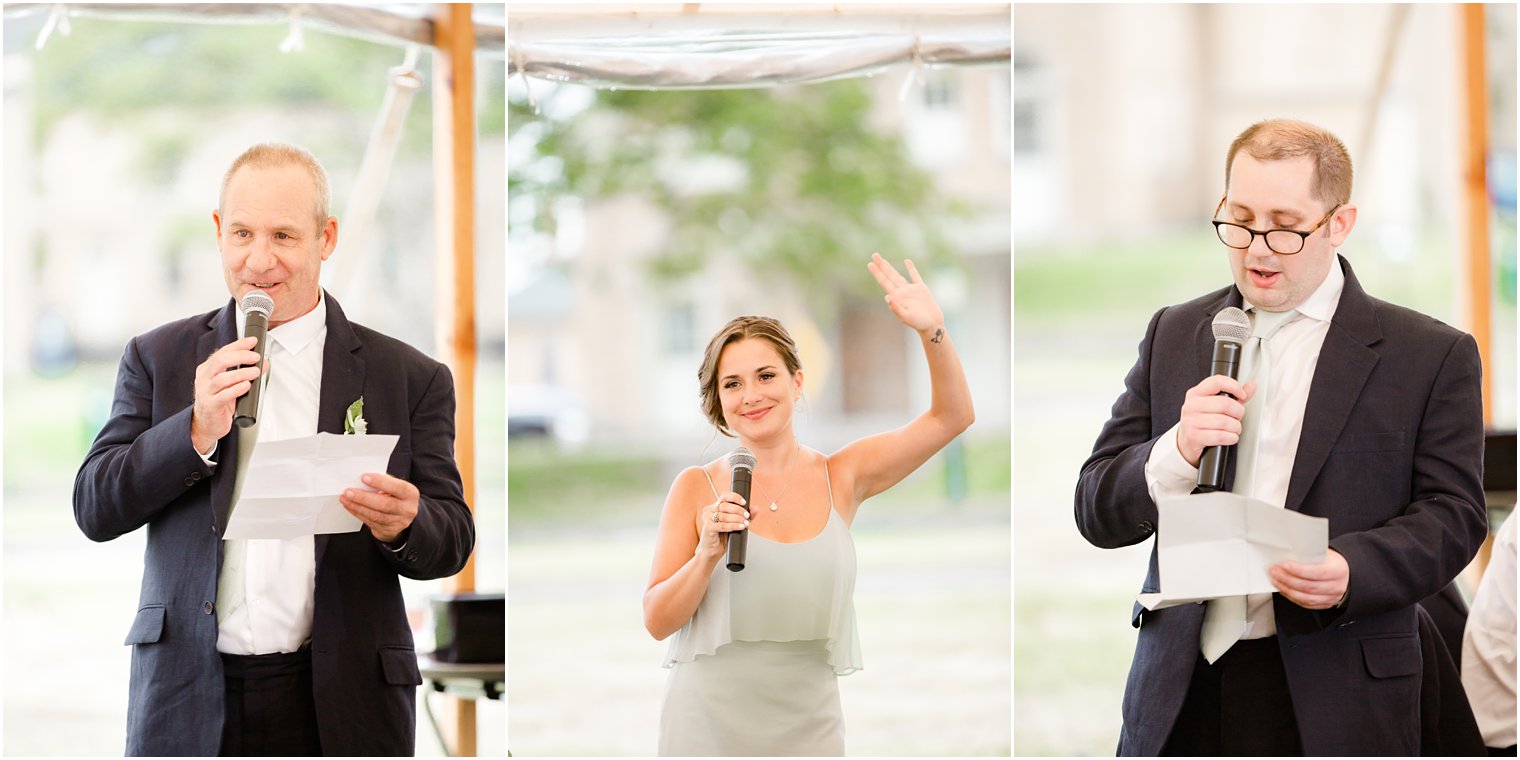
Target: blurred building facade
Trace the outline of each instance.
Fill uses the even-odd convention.
[[[929,382],[917,336],[902,326],[879,299],[870,305],[843,299],[837,318],[820,318],[796,292],[759,283],[735,256],[713,255],[702,272],[673,285],[649,277],[646,261],[662,248],[670,227],[660,210],[644,198],[624,195],[560,210],[560,231],[555,237],[512,231],[513,257],[542,258],[545,246],[573,246],[571,266],[526,269],[509,275],[509,419],[564,426],[563,443],[635,443],[693,457],[692,441],[706,440],[710,428],[700,412],[696,373],[707,341],[726,321],[740,314],[764,314],[781,319],[798,342],[805,373],[805,404],[798,431],[812,446],[838,446],[858,435],[902,424],[928,406]],[[939,191],[961,199],[974,210],[945,231],[964,269],[930,270],[916,251],[900,249],[893,240],[879,240],[876,249],[901,269],[902,258],[914,258],[941,303],[968,374],[978,411],[977,432],[1008,431],[1011,374],[1010,68],[995,66],[924,71],[906,97],[899,97],[908,71],[896,70],[871,80],[873,124],[901,133],[912,160],[929,171]],[[866,265],[872,250],[858,253],[860,277],[869,283]]]
[[[330,271],[339,257],[360,257],[351,282],[333,293],[353,319],[431,352],[434,346],[435,264],[432,157],[402,150],[392,165],[375,224],[361,250],[344,243],[361,239],[343,218],[370,135],[373,118],[333,107],[303,105],[299,119],[292,119],[288,108],[256,107],[227,111],[146,104],[127,119],[108,119],[84,112],[63,115],[39,134],[33,42],[45,13],[8,21],[4,29],[4,272],[4,360],[8,373],[36,365],[36,356],[71,352],[80,360],[116,363],[128,338],[164,322],[220,307],[227,299],[212,217],[226,166],[244,149],[258,142],[283,141],[308,147],[324,164],[332,184],[332,210],[340,219],[339,245],[325,268]],[[500,356],[506,307],[498,289],[504,280],[505,135],[481,134],[477,144],[476,248],[477,314],[483,357]],[[352,85],[385,91],[385,76]],[[407,120],[412,130],[428,125],[424,112]],[[413,108],[424,110],[431,86],[425,86]],[[482,86],[500,86],[500,75],[479,77]],[[54,34],[48,45],[77,44],[70,38]],[[75,24],[115,22],[87,18]],[[322,44],[314,34],[307,45]]]
[[[1458,5],[1244,5],[1230,4],[1070,5],[1030,4],[1015,7],[1015,120],[1019,176],[1015,183],[1015,233],[1022,245],[1055,239],[1110,238],[1136,230],[1164,228],[1206,220],[1222,192],[1224,155],[1232,138],[1252,122],[1275,117],[1301,118],[1331,129],[1346,142],[1357,171],[1354,200],[1361,205],[1360,234],[1377,229],[1378,245],[1410,254],[1409,224],[1454,227],[1458,209],[1464,104]],[[1495,148],[1515,155],[1514,91],[1493,88],[1494,112],[1510,114],[1490,128]],[[1514,39],[1515,7],[1488,5],[1489,25]],[[1378,98],[1378,82],[1386,63],[1386,87]]]
[[[1468,90],[1461,5],[1330,4],[1318,5],[1170,4],[1136,5],[1029,4],[1014,8],[1014,232],[1022,260],[1107,249],[1119,257],[1148,244],[1172,245],[1193,240],[1214,244],[1206,225],[1224,190],[1224,161],[1230,141],[1249,124],[1268,118],[1297,118],[1325,126],[1345,141],[1356,169],[1352,197],[1359,210],[1355,233],[1343,249],[1373,292],[1473,331],[1464,253],[1474,236],[1466,217]],[[1492,335],[1485,358],[1495,391],[1490,410],[1498,426],[1513,426],[1516,412],[1515,359],[1516,6],[1481,5],[1484,18]]]

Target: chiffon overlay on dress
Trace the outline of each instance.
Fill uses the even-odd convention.
[[[844,754],[844,730],[836,677],[862,668],[853,601],[856,570],[855,549],[847,526],[835,509],[830,488],[829,516],[822,531],[809,540],[781,544],[751,533],[745,570],[735,573],[720,566],[711,576],[705,596],[693,616],[671,642],[664,666],[670,669],[661,716],[659,748],[660,756],[835,756]]]

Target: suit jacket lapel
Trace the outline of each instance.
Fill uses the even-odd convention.
[[[327,311],[327,335],[325,340],[318,417],[318,432],[343,434],[345,413],[350,405],[363,394],[366,366],[361,350],[362,344],[335,299],[324,291]],[[331,534],[320,534],[315,537],[315,565],[319,568]]]
[[[213,523],[221,536],[225,532],[232,505],[231,498],[236,472],[238,428],[234,425],[227,435],[223,436],[217,444],[217,462],[226,466],[218,466],[218,477],[212,477],[212,495]],[[218,349],[236,340],[238,336],[234,310],[236,302],[229,299],[228,304],[210,317],[206,325],[208,329],[198,340],[195,361],[196,368]],[[191,371],[193,379],[194,367]]]
[[[1318,359],[1304,413],[1304,423],[1295,457],[1285,507],[1297,511],[1345,426],[1366,382],[1379,360],[1379,355],[1371,346],[1382,340],[1381,328],[1374,311],[1372,299],[1362,290],[1345,258],[1337,257],[1345,275],[1343,291]]]

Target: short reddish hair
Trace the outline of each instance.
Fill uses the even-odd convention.
[[[1257,161],[1274,161],[1308,156],[1314,163],[1314,173],[1311,183],[1311,197],[1332,207],[1348,203],[1352,189],[1353,169],[1349,153],[1341,140],[1327,130],[1306,122],[1287,119],[1271,119],[1254,123],[1231,142],[1227,156],[1225,169],[1226,191],[1228,191],[1232,165],[1237,153],[1243,150]]]

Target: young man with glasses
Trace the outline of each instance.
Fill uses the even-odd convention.
[[[1284,562],[1269,569],[1276,592],[1147,611],[1136,605],[1133,619],[1140,632],[1124,699],[1121,755],[1414,755],[1435,745],[1429,732],[1422,736],[1421,688],[1431,688],[1429,671],[1423,671],[1418,602],[1446,586],[1475,554],[1487,530],[1481,482],[1483,435],[1479,357],[1473,337],[1419,313],[1374,299],[1362,290],[1347,260],[1336,253],[1356,224],[1351,162],[1342,141],[1318,126],[1274,119],[1253,125],[1233,141],[1226,158],[1225,192],[1212,221],[1230,264],[1235,285],[1158,312],[1149,324],[1133,369],[1075,489],[1077,523],[1085,538],[1099,547],[1121,547],[1148,540],[1159,527],[1156,499],[1192,492],[1204,447],[1234,446],[1225,487],[1275,505],[1329,519],[1330,545],[1323,563]],[[1209,375],[1213,316],[1230,306],[1245,310],[1254,328],[1241,380]],[[1144,592],[1160,589],[1154,549]]]

